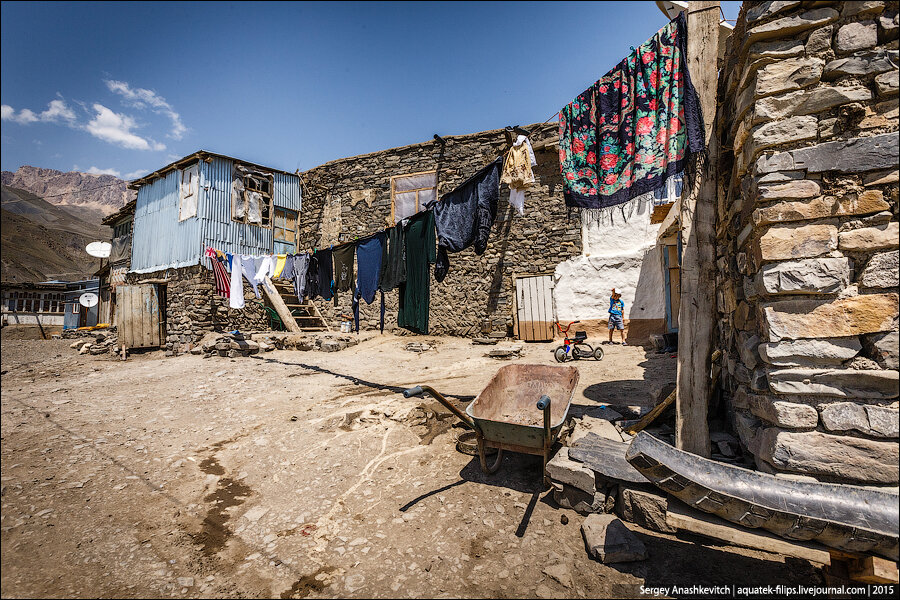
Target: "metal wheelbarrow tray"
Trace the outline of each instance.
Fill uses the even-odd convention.
[[[631,443],[624,458],[654,484],[687,504],[749,528],[760,528],[788,539],[805,541],[813,540],[833,548],[856,553],[873,552],[896,561],[898,554],[898,503],[896,495],[858,486],[788,480],[703,458],[672,447],[645,432],[640,432]]]
[[[467,426],[476,432],[480,462],[484,472],[493,473],[498,470],[505,450],[542,456],[545,468],[552,447],[567,417],[579,376],[578,370],[571,366],[555,366],[531,364],[514,364],[501,367],[487,385],[467,407],[465,413],[456,408],[439,393],[427,386],[418,386],[404,392],[405,398],[427,392],[449,409]],[[486,463],[486,448],[498,449],[492,466]]]

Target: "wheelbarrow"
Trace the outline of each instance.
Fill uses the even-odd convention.
[[[576,367],[527,364],[514,364],[501,367],[488,384],[463,412],[430,386],[420,385],[403,392],[405,399],[427,393],[445,406],[476,434],[478,453],[482,470],[489,475],[495,473],[500,467],[504,450],[542,456],[545,480],[546,468],[552,446],[557,439],[567,416],[579,377]],[[490,447],[497,450],[493,463],[489,465],[485,453]]]

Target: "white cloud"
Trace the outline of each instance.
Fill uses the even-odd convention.
[[[48,103],[48,108],[42,112],[38,114],[29,109],[23,109],[18,112],[11,106],[7,105],[0,106],[0,117],[5,121],[13,121],[25,125],[36,122],[56,123],[63,122],[73,127],[77,118],[74,112],[66,105],[65,101],[61,97]]]
[[[90,134],[104,141],[129,149],[161,151],[165,149],[165,145],[156,142],[148,138],[144,138],[132,132],[136,125],[134,119],[128,115],[116,113],[103,105],[95,103],[92,109],[98,114],[84,127]]]
[[[114,169],[101,169],[95,166],[91,166],[86,172],[87,174],[94,175],[111,175],[116,177],[120,177],[120,172]]]
[[[149,173],[150,171],[146,169],[140,169],[124,174],[123,179],[127,180],[131,180],[136,179]]]
[[[167,137],[180,141],[187,129],[181,120],[180,116],[166,100],[151,90],[140,88],[131,88],[127,82],[112,80],[104,80],[109,90],[122,96],[127,100],[129,105],[139,108],[151,107],[157,113],[166,115],[172,121],[172,128]]]

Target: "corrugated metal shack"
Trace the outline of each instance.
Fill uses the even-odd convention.
[[[227,299],[216,295],[213,276],[203,257],[207,247],[236,254],[294,253],[297,247],[297,225],[301,202],[300,179],[298,175],[202,150],[189,155],[129,184],[137,193],[131,237],[130,266],[124,282],[129,286],[153,285],[152,294],[129,289],[130,294],[156,298],[160,334],[147,337],[143,347],[165,346],[171,350],[184,349],[197,342],[208,331],[263,329],[268,328],[268,318],[261,302],[248,301],[245,309],[230,310]],[[132,310],[116,312],[118,319],[143,318]],[[120,331],[127,330],[124,323],[116,323]]]

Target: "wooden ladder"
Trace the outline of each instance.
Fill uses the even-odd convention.
[[[273,280],[272,282],[300,329],[304,331],[332,331],[326,320],[317,307],[312,301],[307,299],[302,303],[298,301],[293,285],[282,280]]]

